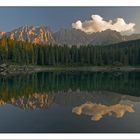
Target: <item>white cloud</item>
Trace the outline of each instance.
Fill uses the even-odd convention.
[[[134,30],[135,23],[126,23],[124,19],[122,18],[117,18],[116,20],[112,20],[106,21],[99,15],[92,15],[91,18],[91,20],[87,20],[83,22],[79,20],[74,23],[72,23],[72,27],[76,29],[78,29],[87,33],[100,32],[108,29],[117,31],[118,32],[133,32]]]

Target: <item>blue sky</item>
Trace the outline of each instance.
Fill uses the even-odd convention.
[[[91,14],[96,14],[102,16],[105,20],[114,19],[115,19],[119,17],[123,18],[127,23],[132,22],[136,24],[135,28],[136,32],[140,32],[140,7],[0,7],[0,31],[9,31],[20,26],[29,25],[41,26],[42,25],[50,26],[51,27],[53,31],[57,31],[59,28],[64,27],[71,27],[72,23],[78,20],[82,21],[91,19]]]

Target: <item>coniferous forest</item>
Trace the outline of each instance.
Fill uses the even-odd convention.
[[[0,64],[5,63],[15,64],[22,65],[31,65],[62,66],[104,66],[108,65],[125,66],[136,66],[140,65],[140,40],[136,40],[119,43],[110,45],[102,46],[95,46],[91,45],[85,46],[72,46],[62,45],[64,46],[58,45],[41,45],[20,41],[11,40],[11,39],[4,37],[3,36],[0,40]]]

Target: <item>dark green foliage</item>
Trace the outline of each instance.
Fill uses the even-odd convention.
[[[105,46],[94,46],[90,45],[86,46],[69,46],[63,45],[65,46],[51,45],[40,45],[19,41],[14,41],[8,38],[4,37],[0,39],[0,63],[11,63],[21,65],[40,65],[61,66],[92,66],[102,66],[106,65],[123,66],[131,65],[133,66],[140,65],[140,40],[136,40],[132,41],[109,45]]]

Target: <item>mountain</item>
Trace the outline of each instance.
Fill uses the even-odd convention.
[[[37,26],[23,26],[9,32],[0,32],[0,36],[6,35],[6,36],[11,38],[9,39],[25,41],[32,43],[39,44],[52,44],[65,45],[63,44],[70,45],[78,45],[76,46],[83,45],[105,45],[122,42],[125,41],[140,39],[140,34],[125,35],[121,35],[119,32],[111,30],[107,30],[100,32],[89,34],[86,33],[82,31],[71,28],[62,28],[58,31],[56,32],[52,32],[50,28],[45,26],[35,27]]]
[[[83,32],[82,31],[70,28],[70,29],[61,28],[59,31],[53,34],[55,40],[58,44],[62,44],[75,45],[86,45],[92,40],[92,36]]]
[[[0,32],[0,37],[6,35],[6,32]]]
[[[20,27],[10,32],[8,32],[7,31],[6,36],[11,37],[9,38],[15,40],[25,41],[37,44],[50,44],[55,43],[55,41],[52,35],[52,33],[50,29],[50,28],[43,26],[39,27],[31,26],[23,26],[21,27]]]
[[[124,37],[126,41],[133,40],[140,39],[140,34],[133,34],[131,35],[125,35]]]
[[[89,34],[83,32],[79,30],[73,29],[66,29],[62,28],[64,29],[60,29],[60,31],[59,31],[55,33],[54,32],[54,37],[55,41],[59,44],[63,44],[76,45],[89,45],[87,44],[96,45],[100,45],[104,44],[105,45],[109,44],[116,43],[124,41],[124,37],[118,32],[110,30],[106,30],[102,32],[95,33]]]
[[[94,45],[109,44],[113,43],[122,42],[123,40],[123,38],[120,33],[116,32],[117,31],[108,30],[101,32],[96,33],[88,34],[82,31],[71,28],[62,28],[57,32],[53,33],[50,28],[43,26],[38,27],[32,26],[23,26],[9,32],[0,32],[0,36],[5,35],[9,37],[11,38],[9,39],[25,41],[37,44],[54,44],[65,45],[63,44],[72,45],[86,45],[90,44]]]
[[[118,32],[111,30],[105,30],[105,31],[94,33],[94,37],[92,41],[89,43],[92,45],[106,45],[120,42],[125,41],[124,37]]]

